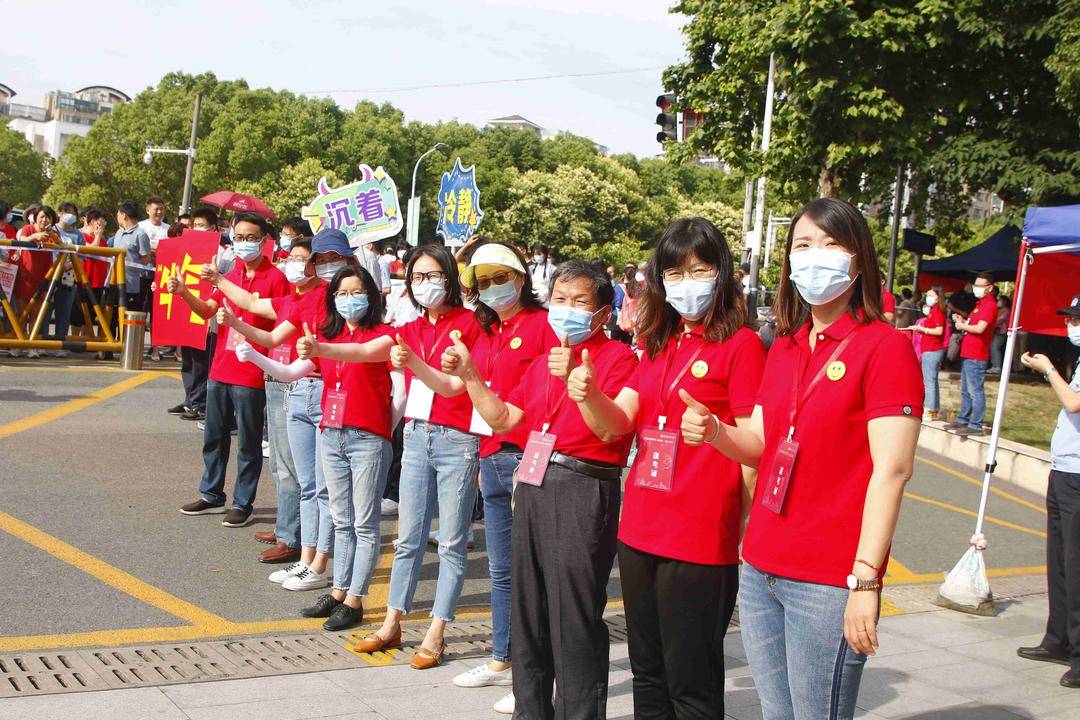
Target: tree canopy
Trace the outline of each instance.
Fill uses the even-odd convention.
[[[22,134],[4,125],[0,125],[0,158],[4,158],[0,165],[0,197],[16,207],[23,206],[40,200],[48,184],[47,170],[48,166],[48,157],[41,153],[36,152]]]

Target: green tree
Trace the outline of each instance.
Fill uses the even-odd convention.
[[[48,182],[47,174],[48,164],[46,155],[36,152],[22,134],[4,125],[0,127],[0,157],[4,158],[0,165],[0,197],[16,207],[24,207],[30,203],[39,202],[45,193]]]

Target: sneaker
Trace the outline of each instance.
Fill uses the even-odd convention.
[[[515,705],[515,699],[513,693],[510,693],[498,701],[493,705],[493,710],[498,713],[502,714],[511,715],[514,713]]]
[[[982,428],[967,427],[963,427],[955,431],[955,435],[963,437],[976,436],[981,436],[985,433]]]
[[[286,590],[295,591],[304,591],[324,588],[330,586],[330,578],[328,574],[316,572],[309,567],[305,567],[302,571],[289,578],[285,579],[282,585]]]
[[[36,359],[41,357],[40,352],[35,349],[31,349],[27,351],[27,358],[32,359]]]
[[[178,405],[167,409],[167,414],[181,416],[188,412],[188,408],[182,404]]]
[[[9,349],[7,352],[8,356],[12,358],[18,358],[20,355],[19,350],[15,349]]]
[[[334,608],[329,618],[323,625],[324,630],[332,632],[344,630],[362,623],[363,619],[363,608],[352,608],[342,602]]]
[[[274,572],[269,575],[269,581],[278,584],[282,584],[288,579],[296,576],[308,568],[303,562],[298,561],[282,569]]]
[[[150,359],[155,362],[160,362],[161,360],[160,352],[155,348],[151,350],[149,355]]]
[[[180,508],[180,512],[187,515],[225,514],[226,510],[223,504],[216,504],[210,503],[200,498],[199,500],[184,505]]]
[[[205,421],[203,420],[199,420],[196,424],[197,429],[200,431],[205,431]]]
[[[305,617],[312,618],[328,618],[337,607],[343,604],[343,602],[334,598],[331,594],[324,594],[318,599],[314,605],[301,609],[300,614]]]
[[[381,502],[381,516],[396,516],[398,513],[398,503],[388,498],[384,498]]]
[[[485,662],[484,664],[460,674],[453,678],[453,685],[463,688],[476,688],[490,686],[512,686],[512,668],[501,671],[490,670],[489,663]]]
[[[68,358],[68,351],[64,350],[65,349],[61,349],[54,352],[54,357],[59,358]]]
[[[185,411],[180,415],[181,419],[191,421],[200,421],[205,420],[206,417],[205,412],[195,409],[185,409]]]
[[[262,443],[262,454],[263,458],[270,458],[269,446],[269,442],[264,440]]]
[[[227,512],[225,517],[222,522],[223,527],[238,528],[246,526],[251,521],[251,512],[242,510],[234,507]]]

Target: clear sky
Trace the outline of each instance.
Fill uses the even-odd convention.
[[[492,118],[518,113],[544,127],[571,131],[591,138],[617,152],[657,155],[654,97],[661,92],[661,69],[682,57],[681,17],[668,13],[669,0],[415,0],[174,0],[127,2],[112,0],[1,0],[6,31],[0,46],[0,81],[17,91],[16,103],[40,104],[45,93],[54,89],[74,90],[90,84],[110,85],[134,96],[170,71],[213,72],[220,79],[245,79],[251,87],[269,87],[297,92],[327,91],[346,108],[360,99],[391,102],[410,118],[427,122],[455,119],[480,125]],[[631,70],[656,67],[636,73],[394,92],[396,88],[565,74]]]

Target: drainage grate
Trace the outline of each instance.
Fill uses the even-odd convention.
[[[205,644],[239,667],[246,676],[275,675],[357,667],[363,665],[340,644],[334,644],[321,635],[285,635],[279,636],[219,641]]]
[[[62,653],[23,653],[0,656],[0,698],[36,694],[46,694],[108,689],[108,683],[97,673],[75,652]]]
[[[240,668],[221,657],[204,643],[190,643],[181,645],[163,645],[87,651],[80,653],[87,662],[110,687],[117,688],[235,678],[245,676]]]

